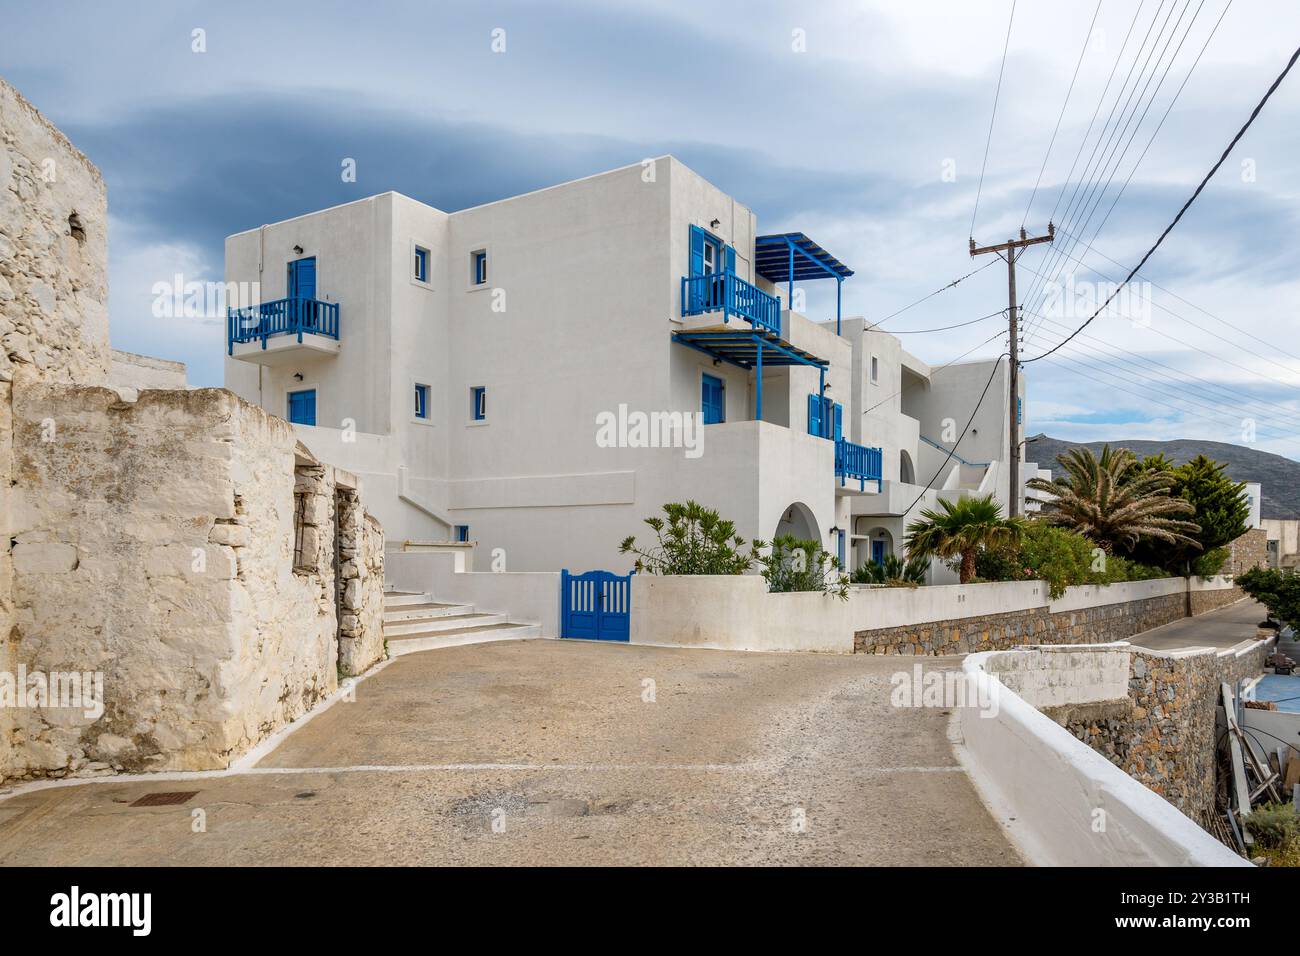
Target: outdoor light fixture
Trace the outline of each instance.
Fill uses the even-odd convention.
[[[837,526],[832,526],[829,530],[830,535],[838,535],[842,530]]]
[[[296,372],[293,376],[295,380],[300,382],[303,381],[303,376],[301,372]]]
[[[304,252],[304,248],[299,245],[295,245],[293,248],[294,253],[300,255]]]
[[[715,218],[710,223],[710,227],[714,229],[718,228],[720,225],[720,220]]]

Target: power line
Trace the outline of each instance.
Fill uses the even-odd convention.
[[[976,274],[994,263],[990,261],[984,265],[962,276],[931,292],[919,299],[874,323],[874,327],[878,328],[884,323],[941,293],[956,286],[966,279]]]
[[[1006,309],[962,323],[937,328],[908,330],[884,330],[874,326],[869,327],[864,331],[873,332],[879,332],[893,335],[918,334],[950,330],[967,326],[998,316],[1005,315]],[[991,264],[995,260],[989,260]]]
[[[1045,155],[1022,220],[1022,227],[1026,223],[1049,159],[1076,82],[1084,56],[1091,41],[1092,30],[1095,25],[1103,0],[1099,0],[1090,24],[1085,32],[1084,39],[1072,78]]]
[[[1300,56],[1299,46],[1289,59],[1286,66],[1274,81],[1222,154],[1156,241],[1108,298],[1090,317],[1063,341],[1041,355],[1025,360],[1024,365],[1036,361],[1054,352],[1089,325],[1109,304],[1121,288],[1126,285],[1162,244],[1197,198],[1253,123],[1273,94],[1288,74]]]
[[[952,365],[1003,335],[1004,331],[1000,330],[993,335],[945,363],[931,370],[931,375]],[[864,410],[861,414],[866,415],[885,404],[900,396],[910,389],[924,383],[914,383],[911,385],[902,387],[875,404]]]
[[[978,186],[971,222],[970,235],[973,236],[976,219],[993,131],[1009,45],[1016,5],[1016,0],[1012,0],[1011,9],[996,89],[995,95]]]

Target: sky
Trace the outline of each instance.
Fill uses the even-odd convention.
[[[845,315],[863,315],[902,335],[905,348],[933,365],[997,356],[1008,346],[1004,318],[989,315],[1007,306],[1006,265],[993,257],[970,258],[969,238],[988,245],[1056,223],[1057,241],[1027,249],[1017,266],[1025,358],[1040,356],[1088,318],[1161,234],[1286,64],[1300,38],[1300,4],[1285,0],[1020,0],[918,2],[457,2],[59,2],[27,4],[1,0],[0,71],[102,169],[109,188],[110,314],[114,347],[186,361],[192,385],[222,385],[224,319],[154,317],[157,282],[222,280],[225,235],[391,189],[451,211],[670,153],[757,212],[760,232],[804,231],[856,271],[843,287]],[[1027,432],[1078,440],[1199,438],[1245,444],[1300,460],[1300,67],[1296,68],[1140,275],[1077,339],[1027,366]],[[809,284],[809,317],[833,315],[833,293]],[[344,160],[355,160],[355,183],[339,175]]]

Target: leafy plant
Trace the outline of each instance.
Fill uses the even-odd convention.
[[[1143,542],[1133,549],[1134,556],[1147,562],[1160,564],[1178,574],[1207,574],[1194,568],[1195,561],[1211,550],[1222,547],[1246,532],[1249,508],[1244,495],[1244,483],[1237,482],[1226,475],[1226,465],[1203,455],[1198,456],[1182,465],[1167,469],[1173,480],[1169,494],[1186,500],[1193,508],[1191,520],[1199,529],[1189,536],[1196,541],[1194,545],[1183,542]],[[1156,469],[1166,462],[1162,455],[1143,460],[1141,467],[1147,470]],[[1212,567],[1212,561],[1201,567]]]
[[[1117,549],[1128,550],[1144,539],[1153,539],[1169,545],[1184,545],[1199,550],[1201,545],[1193,536],[1201,531],[1200,526],[1176,516],[1195,514],[1195,505],[1169,493],[1176,480],[1169,471],[1141,467],[1132,452],[1122,448],[1113,450],[1106,444],[1099,459],[1087,448],[1076,448],[1057,458],[1066,473],[1051,480],[1035,478],[1027,482],[1027,487],[1050,496],[1042,508],[1042,518],[1050,523],[1069,528],[1089,538],[1109,554]]]
[[[1294,573],[1270,568],[1255,567],[1235,577],[1235,583],[1247,594],[1265,605],[1273,619],[1294,627],[1300,627],[1300,577]]]
[[[645,523],[654,530],[658,543],[647,549],[637,548],[634,535],[627,537],[620,545],[620,553],[636,554],[635,570],[640,573],[663,575],[724,575],[743,574],[752,568],[764,543],[758,540],[750,541],[748,553],[742,550],[747,542],[735,532],[734,523],[721,518],[717,512],[688,500],[685,504],[669,503],[662,507],[668,520],[657,516],[645,519]]]
[[[985,581],[1042,580],[1048,584],[1050,597],[1054,599],[1061,597],[1069,586],[1088,584],[1107,584],[1122,581],[1165,577],[1167,572],[1122,557],[1098,552],[1098,545],[1076,532],[1038,520],[1030,520],[1019,543],[980,552],[976,560],[977,576]]]
[[[976,575],[976,557],[981,549],[994,549],[1018,543],[1027,523],[1023,518],[1003,518],[1000,506],[990,496],[963,498],[954,503],[940,498],[940,509],[926,509],[921,512],[921,519],[908,524],[906,544],[909,555],[919,558],[958,559],[960,583],[969,583]]]
[[[923,585],[931,562],[925,557],[915,556],[905,560],[891,553],[886,553],[882,562],[866,562],[854,570],[851,576],[852,583],[876,584],[891,586],[907,586],[912,587]]]
[[[1300,819],[1291,803],[1267,802],[1251,809],[1251,813],[1243,818],[1243,824],[1263,849],[1286,849],[1300,844]]]
[[[821,591],[847,600],[849,579],[841,573],[838,558],[822,549],[817,541],[797,539],[791,535],[782,535],[775,538],[768,554],[758,558],[770,592]]]
[[[1190,574],[1202,577],[1211,577],[1220,574],[1229,557],[1230,551],[1225,547],[1217,547],[1209,549],[1204,553],[1193,558],[1190,563]]]

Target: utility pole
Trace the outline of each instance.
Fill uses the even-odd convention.
[[[1027,246],[1054,241],[1054,224],[1049,222],[1047,235],[1037,237],[1028,236],[1024,228],[1020,228],[1020,237],[997,245],[977,247],[974,238],[970,238],[970,256],[995,253],[1008,263],[1009,317],[1009,493],[1008,515],[1014,517],[1020,514],[1020,411],[1018,399],[1019,370],[1018,327],[1015,263]]]

